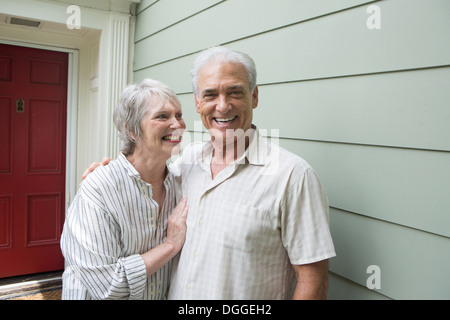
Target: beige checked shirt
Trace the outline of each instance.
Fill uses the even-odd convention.
[[[295,287],[295,276],[291,265],[306,264],[333,257],[335,253],[328,225],[329,209],[326,195],[315,172],[303,159],[268,141],[256,130],[244,155],[219,173],[216,177],[212,180],[210,166],[213,151],[211,143],[194,143],[186,147],[182,155],[172,166],[178,181],[182,183],[183,196],[187,196],[190,208],[187,221],[188,228],[186,242],[180,255],[175,259],[168,299],[290,299]]]

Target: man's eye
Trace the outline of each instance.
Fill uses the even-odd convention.
[[[232,91],[231,94],[233,97],[239,97],[243,95],[243,92],[241,91]]]

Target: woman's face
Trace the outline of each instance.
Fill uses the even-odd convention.
[[[177,105],[172,105],[168,100],[160,107],[149,107],[149,109],[141,121],[141,130],[142,134],[141,139],[137,140],[135,151],[140,151],[146,154],[152,153],[154,155],[155,151],[159,155],[163,155],[167,157],[167,159],[174,155],[179,153],[181,148],[180,143],[186,126],[182,116],[182,112],[181,107]],[[158,100],[160,98],[152,97],[149,105],[159,105]]]

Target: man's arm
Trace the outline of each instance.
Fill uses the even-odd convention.
[[[293,298],[295,300],[322,300],[326,299],[328,288],[328,259],[309,264],[301,265],[293,265],[295,272],[297,280],[297,284],[295,290]]]
[[[82,180],[84,180],[88,174],[95,170],[98,166],[105,165],[107,165],[112,159],[108,157],[104,156],[101,162],[95,162],[91,163],[89,167],[83,172],[82,176]]]

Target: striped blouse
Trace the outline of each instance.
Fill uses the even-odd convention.
[[[165,241],[168,218],[176,204],[176,198],[173,175],[169,172],[165,180],[166,196],[162,209],[152,197],[152,186],[140,179],[139,173],[128,161],[122,153],[107,166],[98,168],[85,179],[68,211],[61,240],[61,248],[66,261],[66,267],[63,276],[63,290],[62,299],[165,299],[169,285],[171,262],[147,278],[146,267],[140,255],[157,246]]]

